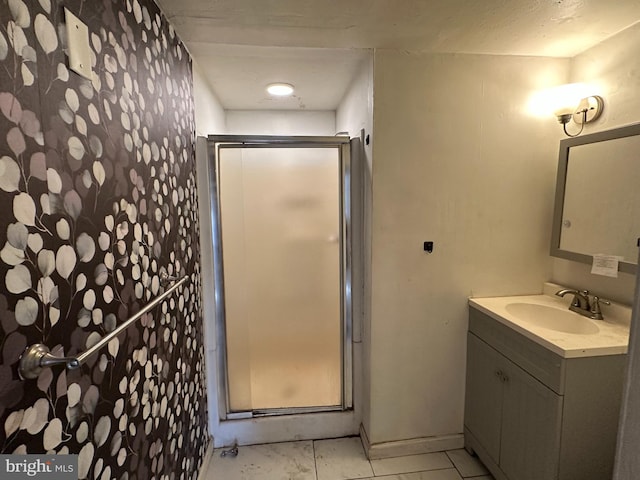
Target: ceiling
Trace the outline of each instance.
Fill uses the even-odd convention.
[[[366,50],[360,49],[337,49],[224,45],[201,42],[188,43],[189,51],[225,108],[229,110],[281,109],[304,110],[336,110],[348,86],[355,75],[360,64],[367,55]],[[265,92],[266,84],[280,82],[290,83],[296,87],[293,97],[272,97]]]
[[[435,52],[572,57],[635,23],[640,20],[640,0],[290,0],[156,0],[182,39],[223,105],[227,109],[289,109],[332,110],[336,108],[366,52],[358,49],[383,48]],[[272,81],[293,83],[296,87],[296,98],[273,100],[264,92],[265,85]]]

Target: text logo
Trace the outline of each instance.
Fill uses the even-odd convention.
[[[0,479],[5,480],[23,480],[36,479],[59,480],[77,480],[77,475],[78,455],[30,455],[0,455]]]

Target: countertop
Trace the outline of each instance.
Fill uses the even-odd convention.
[[[601,305],[604,320],[593,320],[573,312],[569,312],[582,320],[595,324],[598,328],[598,333],[582,334],[561,332],[526,322],[508,312],[506,308],[508,304],[519,303],[532,303],[555,308],[568,309],[573,296],[557,297],[553,293],[562,287],[552,284],[545,284],[545,294],[517,296],[477,298],[469,298],[469,305],[477,309],[539,344],[564,358],[572,358],[621,354],[627,353],[631,312],[631,308],[622,304]]]

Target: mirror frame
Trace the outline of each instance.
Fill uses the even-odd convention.
[[[561,140],[560,142],[554,210],[550,252],[551,256],[588,264],[592,264],[594,256],[561,249],[560,244],[566,180],[570,148],[576,146],[633,136],[640,135],[640,123],[609,130]],[[619,266],[619,271],[627,273],[635,274],[637,270],[637,264],[620,261]]]

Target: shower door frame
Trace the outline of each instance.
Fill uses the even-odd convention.
[[[244,419],[265,416],[344,411],[353,409],[353,336],[352,287],[351,177],[350,138],[345,136],[279,136],[257,135],[209,135],[207,141],[207,152],[209,169],[214,275],[215,317],[217,353],[218,412],[220,421]],[[339,194],[340,214],[340,241],[341,367],[341,405],[329,406],[258,409],[236,412],[230,410],[228,365],[227,360],[226,327],[222,233],[222,221],[220,199],[220,148],[337,148],[339,156],[340,184]]]

